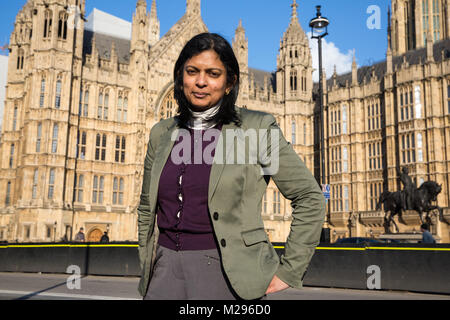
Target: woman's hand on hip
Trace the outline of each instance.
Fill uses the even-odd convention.
[[[284,282],[275,275],[270,284],[266,292],[266,294],[270,294],[278,292],[285,290],[289,288],[289,285]]]

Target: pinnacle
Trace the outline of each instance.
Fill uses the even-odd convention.
[[[157,13],[156,0],[154,0],[152,1],[151,12],[151,16],[153,17],[157,17]]]
[[[136,7],[144,6],[147,7],[147,1],[145,0],[138,0],[137,3]]]

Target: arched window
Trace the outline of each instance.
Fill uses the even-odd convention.
[[[38,180],[38,169],[36,169],[35,168],[33,177],[32,194],[32,199],[36,199],[37,197]]]
[[[433,0],[433,31],[434,41],[436,41],[440,40],[440,6],[439,0]]]
[[[281,201],[280,192],[276,190],[274,190],[273,193],[273,213],[276,214],[281,214]]]
[[[46,39],[51,37],[52,25],[52,16],[53,14],[51,10],[46,10],[44,14],[44,32],[43,36],[45,40]]]
[[[36,149],[36,153],[39,153],[40,151],[42,135],[42,124],[40,123],[39,122],[37,128],[37,132]]]
[[[56,83],[56,89],[55,104],[55,108],[58,109],[61,107],[61,96],[62,84],[61,79],[58,79]]]
[[[14,108],[13,119],[12,130],[15,131],[16,131],[17,127],[17,123],[18,111],[17,103],[16,103]]]
[[[15,144],[11,144],[10,151],[9,168],[12,168],[13,167],[14,159],[15,148]]]
[[[126,144],[126,140],[124,136],[116,136],[115,156],[115,162],[121,163],[125,163],[125,156]]]
[[[123,205],[124,185],[124,180],[125,179],[121,178],[114,177],[113,184],[113,204]]]
[[[104,178],[103,176],[97,177],[99,176],[94,176],[93,185],[93,193],[92,202],[95,203],[102,204],[103,202],[104,182]]]
[[[176,112],[177,104],[174,98],[174,93],[172,89],[170,92],[164,99],[160,109],[160,119],[167,119],[175,116]]]
[[[345,104],[342,108],[342,132],[343,134],[347,134],[347,126],[348,122],[347,117],[347,107]]]
[[[106,147],[107,139],[106,134],[103,134],[102,136],[99,134],[97,134],[96,139],[96,143],[95,160],[98,160],[105,161],[106,155]]]
[[[127,118],[128,102],[128,97],[126,96],[124,97],[123,108],[123,122],[127,122]]]
[[[344,147],[343,150],[343,171],[344,173],[348,173],[348,151],[347,147]]]
[[[120,122],[122,121],[123,107],[123,99],[122,92],[119,91],[119,94],[117,102],[116,119],[116,121]]]
[[[67,26],[68,14],[65,12],[63,11],[59,13],[58,26],[58,38],[66,40],[67,38]]]
[[[9,181],[8,180],[7,185],[5,201],[5,205],[8,206],[11,204],[11,182]]]
[[[417,136],[417,148],[418,158],[418,162],[422,162],[424,161],[423,152],[423,137],[421,133],[418,133]]]
[[[56,153],[57,152],[58,138],[58,130],[59,132],[58,124],[55,124],[53,128],[52,145],[52,153]]]
[[[48,199],[53,199],[54,193],[55,175],[55,169],[51,169],[50,171],[49,180]]]
[[[291,91],[297,91],[297,72],[296,70],[292,70],[290,73],[290,85]]]
[[[79,114],[81,116],[87,117],[88,116],[89,102],[89,86],[88,86],[84,88],[84,92],[82,88],[80,95],[80,99]]]
[[[104,102],[103,116],[103,120],[108,120],[109,108],[109,93],[108,89],[105,93]]]
[[[293,120],[292,123],[292,145],[296,145],[297,143],[296,138],[297,132],[297,128],[295,120]]]
[[[24,62],[24,51],[23,49],[19,49],[17,57],[17,70],[23,70]]]
[[[127,122],[128,97],[126,92],[119,91],[118,99],[117,100],[117,104],[116,121],[121,122]]]
[[[81,132],[78,132],[78,140],[79,138],[77,157],[80,159],[84,160],[86,157],[86,151],[87,135],[85,131]]]
[[[98,106],[97,119],[102,119],[103,107],[103,103],[104,97],[103,92],[101,89],[98,98]]]
[[[39,106],[42,107],[44,107],[45,95],[46,82],[45,77],[42,77],[41,83],[40,94]]]
[[[85,175],[81,174],[76,178],[75,185],[75,198],[77,202],[81,203],[83,202],[83,198],[84,180],[84,176]]]

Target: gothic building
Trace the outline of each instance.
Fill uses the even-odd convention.
[[[329,207],[329,221],[332,227],[332,239],[349,236],[375,237],[385,232],[383,225],[385,213],[376,210],[378,200],[383,191],[397,191],[402,189],[398,174],[401,167],[407,167],[417,187],[430,180],[442,185],[442,190],[437,199],[437,204],[445,209],[443,220],[432,214],[432,231],[438,240],[447,244],[450,240],[449,180],[450,136],[450,47],[448,13],[449,5],[447,0],[392,0],[392,16],[389,20],[388,45],[385,61],[358,69],[354,61],[351,73],[337,76],[336,71],[324,86],[326,121],[327,178],[331,185],[331,199]],[[420,220],[417,212],[406,212],[398,225],[402,233],[420,234]]]
[[[15,27],[11,36],[4,118],[0,147],[0,241],[58,241],[65,235],[71,237],[83,226],[90,241],[97,241],[106,230],[113,241],[137,241],[137,213],[146,147],[151,128],[160,120],[175,115],[177,109],[173,94],[173,66],[183,46],[192,36],[209,30],[202,19],[200,0],[187,0],[185,15],[161,37],[156,0],[148,7],[147,0],[138,0],[132,19],[129,38],[87,28],[85,0],[29,0],[16,17]],[[444,186],[438,200],[440,206],[448,208],[448,180],[450,92],[447,28],[447,1],[393,1],[392,27],[386,61],[358,69],[355,62],[351,73],[332,77],[325,85],[327,178],[333,188],[326,225],[332,229],[332,241],[339,237],[375,235],[382,233],[383,213],[376,211],[374,205],[382,190],[400,189],[396,169],[406,164],[418,183],[432,178]],[[238,25],[232,43],[241,68],[241,92],[237,104],[242,107],[269,112],[275,116],[286,137],[314,173],[321,165],[315,160],[319,151],[317,137],[317,88],[312,79],[312,59],[307,36],[300,26],[297,14],[297,2],[293,0],[291,20],[280,42],[276,71],[270,72],[249,68],[248,42],[242,20]],[[262,213],[269,239],[276,242],[285,242],[292,219],[290,205],[271,181],[263,200]],[[450,241],[448,225],[434,217],[434,232],[441,241]],[[428,3],[428,28],[418,22],[424,2]],[[418,221],[411,216],[404,227],[404,231],[418,230]],[[421,46],[424,29],[428,33],[426,44]],[[414,29],[404,19],[414,24]]]

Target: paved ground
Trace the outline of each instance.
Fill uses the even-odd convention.
[[[73,288],[69,288],[67,282],[70,275],[29,274],[13,273],[0,273],[0,300],[141,300],[136,290],[139,279],[135,278],[113,277],[94,277],[92,276],[81,278],[79,282],[79,288],[77,288],[77,282],[69,281]],[[292,289],[270,296],[268,300],[450,300],[450,295],[438,295],[404,292],[382,291],[368,291],[340,289],[320,288],[305,288],[302,290],[296,290]]]

